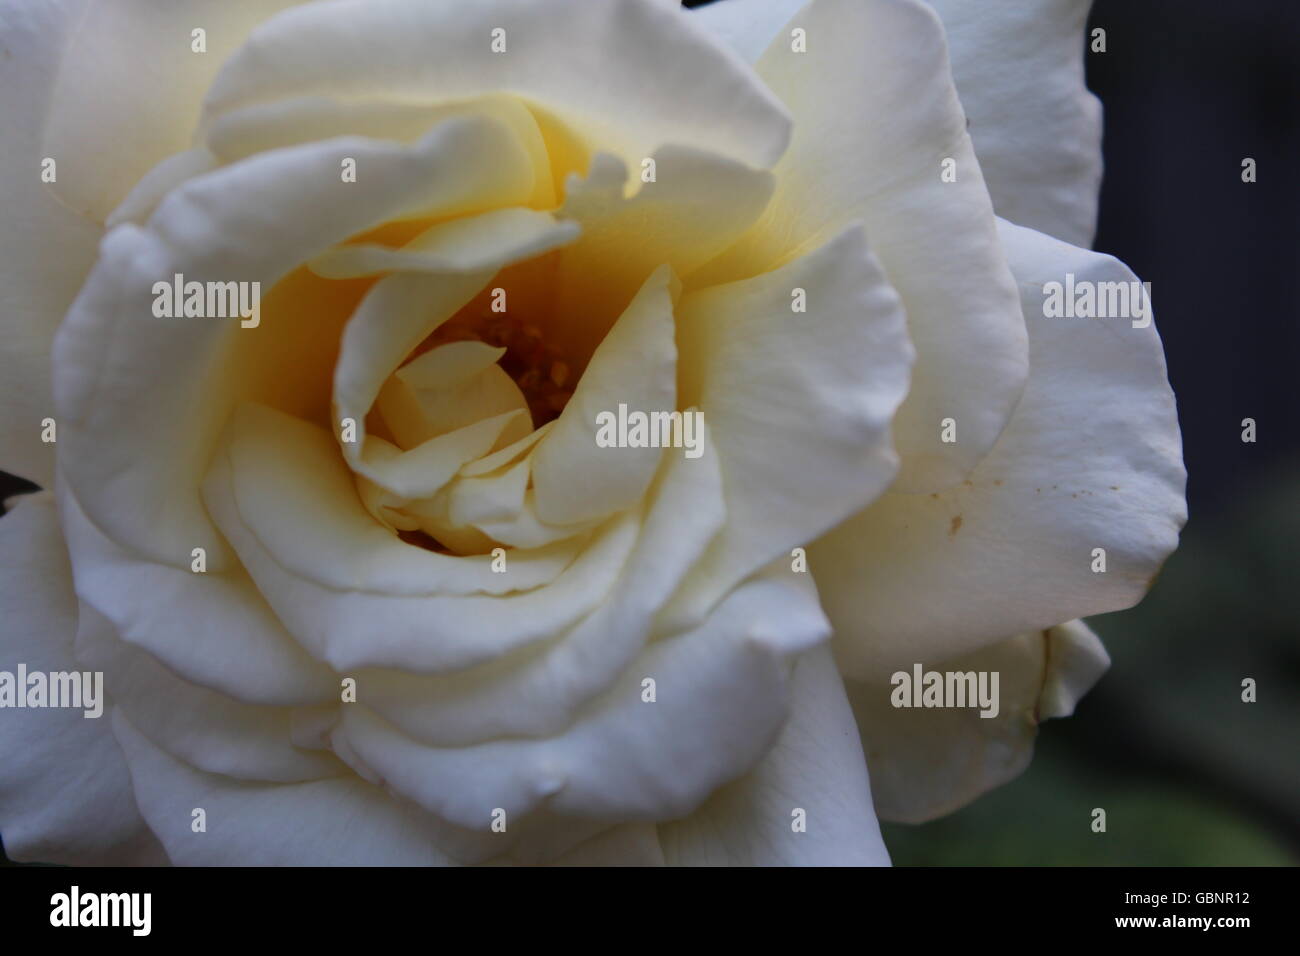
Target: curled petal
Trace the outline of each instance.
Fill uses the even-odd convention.
[[[1044,285],[1051,282],[1131,283],[1137,278],[1118,260],[1067,245],[1031,230],[1002,223],[1002,236],[1018,279],[1031,342],[1030,381],[1008,429],[970,479],[951,491],[930,495],[888,494],[831,533],[810,550],[810,564],[836,632],[836,660],[855,678],[876,679],[919,658],[949,660],[1011,634],[1038,631],[1067,618],[1116,610],[1136,604],[1175,545],[1186,517],[1185,482],[1177,417],[1159,337],[1151,319],[1046,317]]]
[[[942,27],[932,10],[916,0],[813,0],[789,22],[807,33],[807,53],[797,52],[786,35],[778,35],[755,68],[796,117],[795,138],[774,171],[779,186],[763,217],[739,245],[701,272],[694,284],[760,273],[826,241],[860,219],[890,283],[898,290],[917,355],[910,388],[896,419],[895,440],[901,459],[897,490],[934,492],[962,481],[993,445],[1018,401],[1026,378],[1027,344],[1014,283],[999,241],[993,209],[974,154],[951,77]],[[944,421],[956,421],[957,441],[943,441]],[[952,161],[956,181],[945,181],[945,166]]]
[[[1077,702],[1103,674],[1110,661],[1100,641],[1083,622],[1078,620],[1030,634],[1017,635],[950,661],[924,660],[924,671],[998,674],[997,713],[984,717],[979,707],[920,709],[891,706],[892,685],[885,680],[848,681],[848,690],[870,768],[875,806],[882,819],[910,823],[924,822],[957,810],[985,792],[1016,777],[1029,765],[1038,724],[1046,719],[1071,715]],[[909,682],[914,678],[911,669],[902,672]]]
[[[702,560],[674,611],[684,621],[700,613],[751,572],[819,535],[882,492],[894,477],[898,462],[891,443],[890,421],[906,390],[912,356],[898,299],[882,274],[859,227],[851,227],[824,246],[770,273],[685,296],[679,322],[684,404],[699,405],[721,457],[728,519],[726,528]],[[806,312],[792,309],[792,291],[806,293]]]

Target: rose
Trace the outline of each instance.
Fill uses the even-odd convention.
[[[1104,650],[1075,616],[1132,604],[1173,544],[1184,514],[1176,419],[1154,327],[1043,317],[1042,286],[1065,276],[1128,281],[1120,263],[994,218],[991,203],[1022,221],[1086,244],[1095,207],[1097,113],[1078,81],[1078,3],[972,20],[942,3],[973,137],[986,155],[987,189],[951,82],[939,20],[911,2],[725,3],[688,16],[657,0],[535,3],[262,2],[221,5],[68,4],[0,6],[18,102],[5,140],[6,254],[6,464],[57,491],[25,501],[2,522],[7,666],[106,672],[112,723],[61,710],[5,711],[0,828],[17,858],[199,862],[473,862],[486,859],[652,862],[883,862],[855,714],[882,817],[920,820],[957,806],[1023,767],[1038,718],[1067,712],[1105,666]],[[999,716],[888,707],[890,673],[913,663],[1002,674]],[[673,449],[597,449],[592,419],[621,405],[702,411],[705,454],[692,461]],[[180,274],[198,282],[260,282],[267,291],[256,319],[156,318],[154,284]],[[1027,72],[994,69],[989,36],[1033,50]],[[709,40],[707,29],[745,46],[751,28],[767,48],[753,70]],[[524,405],[540,420],[563,403],[567,369],[584,373],[556,423],[530,439]],[[56,206],[35,180],[45,156],[57,161]],[[463,337],[509,343],[515,383],[488,349]],[[520,320],[497,325],[490,304],[500,287]],[[835,639],[800,569],[804,545]],[[33,64],[62,47],[59,75]]]

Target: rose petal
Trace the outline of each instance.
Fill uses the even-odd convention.
[[[150,655],[116,638],[111,621],[83,604],[77,634],[78,661],[101,672],[119,710],[163,748],[197,768],[244,779],[283,782],[293,782],[339,776],[348,771],[332,755],[301,750],[290,743],[290,713],[287,708],[250,705],[186,681],[174,675]]]
[[[237,866],[448,865],[457,862],[441,849],[437,822],[408,804],[399,803],[354,776],[292,784],[255,783],[198,771],[155,746],[121,714],[115,714],[113,729],[125,753],[140,797],[141,811],[177,866]],[[206,830],[193,831],[193,809],[204,809]]]
[[[570,175],[560,215],[581,224],[583,236],[561,252],[556,269],[555,303],[547,327],[548,339],[581,366],[592,353],[602,336],[655,269],[666,263],[683,280],[738,240],[759,217],[772,194],[774,182],[771,173],[692,147],[669,144],[632,166],[638,189],[628,197],[627,165],[607,152],[595,155],[586,178]],[[654,162],[654,181],[646,182],[648,160]]]
[[[355,244],[337,247],[311,261],[309,267],[324,278],[347,279],[397,271],[467,273],[499,268],[503,260],[502,241],[509,236],[509,259],[529,258],[573,241],[582,231],[576,222],[557,220],[553,214],[515,206],[432,226],[403,247],[395,249],[373,244]]]
[[[5,733],[0,736],[0,825],[6,854],[14,860],[93,865],[166,862],[137,810],[123,756],[114,741],[109,723],[110,702],[105,701],[102,716],[87,719],[82,708],[7,709],[3,715]],[[74,658],[77,605],[52,495],[16,498],[16,507],[0,521],[0,612],[6,624],[0,631],[0,668],[15,675],[18,664],[25,664],[29,672],[85,671]]]
[[[595,441],[601,413],[617,415],[621,405],[647,414],[677,410],[677,348],[675,342],[674,306],[680,286],[667,265],[651,275],[597,349],[572,396],[550,433],[538,444],[533,453],[533,476],[537,516],[547,523],[570,524],[603,517],[633,506],[644,496],[663,455],[675,452],[659,447],[600,448]]]
[[[289,416],[248,407],[235,419],[231,441],[217,454],[204,485],[204,498],[217,524],[287,629],[312,653],[344,674],[361,667],[393,666],[427,673],[471,666],[565,630],[600,603],[616,578],[636,535],[638,515],[617,518],[583,546],[571,563],[560,551],[517,554],[511,561],[511,574],[493,574],[490,554],[469,559],[437,554],[401,542],[367,517],[349,484],[348,475],[325,432]]]
[[[882,819],[908,823],[926,822],[958,809],[989,790],[1017,777],[1029,764],[1039,722],[1071,714],[1076,703],[1105,671],[1110,661],[1100,641],[1082,621],[1075,621],[1038,632],[1009,638],[956,659],[919,661],[926,672],[998,672],[998,713],[984,718],[979,708],[904,709],[891,706],[892,685],[886,681],[848,682],[848,691],[866,751],[876,809]],[[910,683],[913,670],[902,671]]]
[[[978,4],[963,0],[927,0],[942,18],[950,51],[954,81],[970,125],[970,134],[998,215],[1084,247],[1092,245],[1101,172],[1101,107],[1084,82],[1085,27],[1091,0],[993,0]],[[789,31],[783,30],[807,0],[716,0],[691,14],[713,36],[727,44],[749,62],[756,62],[774,38],[789,39]]]
[[[491,555],[455,556],[440,554],[407,544],[377,525],[360,505],[351,476],[331,436],[318,427],[262,406],[247,405],[237,410],[213,469],[228,472],[230,501],[220,511],[230,511],[232,529],[246,528],[282,570],[338,592],[363,591],[394,596],[500,594],[531,590],[554,581],[579,553],[578,543],[512,556],[509,575],[491,572]],[[209,504],[226,497],[227,489],[216,479],[203,489]],[[226,519],[217,519],[225,531]]]
[[[828,613],[835,625],[837,659],[848,675],[875,679],[920,658],[949,659],[1013,634],[1042,630],[1066,618],[1122,609],[1138,601],[1175,545],[1186,516],[1185,477],[1175,405],[1156,328],[1134,328],[1129,318],[1048,318],[1043,315],[1043,284],[1075,273],[1078,282],[1137,281],[1118,260],[1070,246],[1035,232],[1003,222],[1002,235],[1022,290],[1024,313],[1031,337],[1030,381],[1013,420],[992,453],[962,486],[935,496],[889,494],[815,544],[809,556]],[[1106,549],[1106,572],[1093,573],[1094,548]]]
[[[451,749],[422,746],[359,704],[343,709],[343,720],[330,737],[339,755],[365,776],[382,781],[449,822],[468,829],[488,830],[494,808],[505,809],[508,819],[520,818],[540,808],[564,816],[624,821],[672,818],[691,812],[714,789],[748,769],[763,755],[786,714],[786,659],[825,639],[825,623],[815,603],[787,583],[762,579],[734,591],[698,629],[652,644],[606,693],[560,736],[539,740],[503,739],[469,747]],[[651,705],[642,699],[644,677],[657,680],[657,701]]]
[[[692,11],[690,15],[712,36],[726,44],[748,62],[756,62],[786,25],[807,4],[808,0],[715,0]],[[785,31],[782,38],[788,38],[789,31]]]
[[[121,550],[90,524],[66,487],[61,487],[61,518],[73,560],[76,595],[111,620],[117,636],[147,652],[185,680],[253,704],[298,705],[334,699],[338,691],[337,679],[328,669],[305,653],[285,630],[242,568],[201,573],[152,562]],[[187,623],[182,632],[177,629],[179,619]]]
[[[793,865],[888,865],[889,860],[876,820],[866,766],[841,681],[828,648],[817,648],[800,657],[791,679],[791,714],[774,746],[752,772],[720,790],[690,816],[658,827],[664,857],[670,865],[788,866]],[[795,831],[795,810],[802,810],[805,831]]]
[[[1086,89],[1084,72],[1085,28],[1091,0],[991,0],[976,5],[960,0],[928,0],[940,14],[948,34],[954,79],[970,123],[970,132],[998,215],[1085,248],[1092,245],[1102,171],[1102,111],[1098,99]]]
[[[0,355],[5,370],[0,380],[0,468],[51,488],[54,482],[55,444],[42,441],[43,420],[56,417],[50,383],[50,351],[56,328],[94,260],[100,230],[60,204],[42,181],[42,161],[47,157],[56,160],[55,172],[63,182],[71,173],[62,155],[52,156],[40,149],[40,132],[61,49],[85,0],[50,0],[40,3],[0,0],[0,115],[5,116],[5,133],[0,138],[0,197],[5,227],[0,234]]]
[[[913,0],[814,0],[790,21],[807,32],[807,53],[793,52],[789,38],[781,33],[756,64],[758,72],[796,117],[794,140],[774,172],[779,187],[765,214],[742,243],[696,277],[694,285],[761,273],[824,241],[860,219],[889,280],[901,296],[917,358],[908,395],[898,413],[894,437],[902,460],[897,489],[931,492],[959,483],[992,447],[1018,401],[1026,376],[1027,346],[1014,283],[999,243],[993,213],[950,75],[942,27],[932,10]],[[942,441],[943,421],[956,420],[957,441]],[[945,159],[955,160],[956,182],[941,180]]]
[[[770,273],[685,296],[680,308],[679,339],[682,356],[683,404],[699,405],[721,456],[728,524],[696,570],[676,610],[683,622],[700,613],[755,569],[816,537],[880,494],[890,483],[898,464],[890,438],[890,421],[905,392],[912,351],[897,298],[868,249],[862,230],[855,226],[808,255]],[[793,289],[807,292],[807,313],[792,312]]]
[[[551,864],[555,866],[594,867],[625,866],[663,866],[665,861],[659,842],[656,828],[649,824],[627,824],[611,828],[601,835],[583,843]]]
[[[490,117],[507,126],[528,155],[536,176],[534,192],[524,205],[540,210],[556,206],[556,181],[546,143],[535,116],[520,100],[510,96],[486,96],[435,106],[379,99],[341,100],[321,95],[287,99],[236,109],[215,119],[207,132],[206,141],[213,154],[228,163],[268,150],[344,136],[359,136],[415,144],[435,126],[450,118],[467,116]]]
[[[600,605],[571,630],[556,635],[541,648],[491,661],[476,669],[443,676],[425,676],[393,671],[366,672],[358,677],[367,705],[406,734],[426,744],[454,747],[505,737],[539,737],[559,733],[573,722],[579,709],[597,694],[607,691],[654,634],[655,618],[722,525],[725,515],[718,459],[711,446],[699,460],[667,456],[649,496],[650,505],[634,549],[613,588]]]
[[[295,96],[324,95],[351,98],[381,96],[439,104],[495,92],[517,93],[571,127],[586,141],[637,164],[665,142],[684,142],[756,166],[769,166],[782,152],[789,134],[788,119],[773,98],[734,55],[719,49],[688,18],[652,0],[555,0],[543,6],[528,0],[496,0],[453,6],[409,0],[327,0],[302,6],[266,24],[222,69],[206,102],[207,123],[233,109]],[[505,30],[506,54],[492,52],[495,29]]]
[[[337,347],[336,333],[357,293],[317,280],[329,292],[286,280],[282,297],[273,286],[291,269],[348,237],[401,216],[476,211],[491,203],[514,204],[532,193],[533,169],[507,128],[492,120],[455,119],[438,127],[415,148],[374,141],[344,139],[281,150],[203,175],[169,194],[144,229],[124,223],[104,238],[100,260],[61,328],[55,346],[55,384],[65,476],[90,519],[116,541],[159,562],[188,567],[192,548],[205,547],[210,569],[221,570],[230,556],[198,501],[198,483],[230,410],[242,399],[263,400],[302,414],[323,414],[328,377]],[[259,281],[268,292],[260,325],[245,329],[237,319],[154,318],[152,286],[180,272],[189,281]],[[340,156],[354,156],[371,174],[346,185],[339,180]]]
[[[245,41],[254,26],[301,0],[227,0],[216,7],[205,0],[173,0],[161,5],[150,0],[90,0],[66,46],[49,106],[44,150],[59,161],[58,195],[70,207],[101,223],[151,167],[170,155],[187,150],[199,118],[201,101],[222,62]],[[193,52],[193,29],[205,29],[206,53]]]

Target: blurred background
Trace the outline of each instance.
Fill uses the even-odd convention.
[[[1105,104],[1105,175],[1096,248],[1120,257],[1153,286],[1153,303],[1178,401],[1189,477],[1190,524],[1146,600],[1135,609],[1090,619],[1114,659],[1112,669],[1069,720],[1048,722],[1040,731],[1035,760],[1021,777],[946,818],[920,826],[885,825],[885,838],[897,865],[1294,865],[1300,861],[1300,334],[1300,70],[1300,3],[1282,0],[1096,0],[1089,25],[1107,30],[1107,52],[1087,54],[1088,82]],[[1088,814],[1096,806],[1107,808],[1107,834],[1091,833]],[[0,472],[0,498],[31,487]],[[1241,681],[1249,676],[1257,681],[1257,703],[1241,702]],[[1257,159],[1258,182],[1241,182],[1241,160]],[[1257,421],[1257,442],[1241,442],[1241,419]]]

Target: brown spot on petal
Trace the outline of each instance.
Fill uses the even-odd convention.
[[[956,534],[960,529],[963,523],[963,518],[961,515],[957,515],[952,518],[949,534],[952,536]]]

